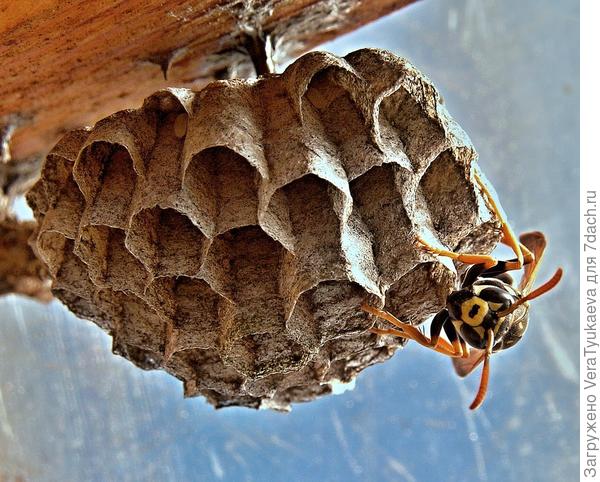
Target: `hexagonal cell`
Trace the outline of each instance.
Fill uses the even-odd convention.
[[[207,275],[210,266],[224,269],[220,274],[227,283],[221,294],[230,298],[236,306],[234,315],[226,329],[235,338],[251,333],[270,331],[277,331],[283,322],[283,301],[280,295],[279,281],[283,248],[268,236],[257,226],[245,226],[247,227],[233,229],[221,235],[214,240],[207,257]],[[208,278],[203,274],[204,280]]]
[[[60,198],[68,178],[72,177],[73,161],[64,158],[64,157],[56,155],[51,152],[46,158],[43,164],[42,171],[44,182],[37,183],[27,194],[27,199],[30,206],[34,209],[42,213],[46,213],[49,209],[53,207]]]
[[[188,115],[180,105],[180,110],[161,112],[157,112],[157,126],[156,141],[146,162],[145,180],[137,185],[138,193],[137,205],[144,208],[152,207],[156,205],[169,205],[180,190],[183,176],[183,148],[187,131]]]
[[[60,233],[70,239],[76,239],[80,220],[82,216],[84,208],[84,199],[71,174],[66,181],[64,186],[58,195],[51,210],[45,215],[39,230],[45,233],[51,231]]]
[[[416,266],[390,287],[386,297],[385,309],[406,323],[417,324],[423,321],[429,316],[437,312],[445,306],[447,296],[454,288],[456,280],[456,275],[440,262],[432,262],[430,263],[422,263]],[[431,286],[436,286],[433,291]]]
[[[214,148],[225,148],[246,159],[265,178],[268,170],[263,152],[263,145],[256,141],[261,138],[263,133],[265,118],[262,111],[268,102],[265,98],[270,94],[263,95],[261,88],[263,81],[259,84],[232,79],[230,83],[215,82],[208,85],[200,92],[195,93],[194,101],[188,129],[194,133],[202,132],[202,136],[196,135],[188,136],[186,140],[186,150],[187,156],[194,155],[204,150]],[[235,88],[231,88],[231,84],[235,84]],[[267,84],[269,79],[263,79]]]
[[[330,184],[314,175],[307,175],[289,184],[282,189],[287,198],[291,223],[294,227],[295,244],[293,254],[288,253],[284,254],[283,277],[283,287],[287,305],[286,309],[290,311],[299,294],[311,288],[324,279],[344,279],[346,275],[346,261],[342,253],[341,240],[340,221],[335,210],[331,192],[338,195]]]
[[[181,198],[178,204],[202,230],[212,237],[233,228],[257,223],[257,215],[258,201],[257,186],[259,175],[256,169],[244,158],[230,149],[223,147],[215,147],[206,149],[195,155],[187,167],[184,177]]]
[[[321,125],[326,139],[331,142],[334,151],[333,158],[339,157],[349,180],[357,177],[374,164],[383,162],[384,157],[380,150],[372,143],[369,132],[370,120],[365,118],[353,98],[350,90],[345,85],[348,81],[343,77],[347,77],[347,72],[337,67],[331,67],[317,73],[311,80],[303,97],[302,105],[305,122],[312,118]],[[311,126],[311,130],[316,130],[316,126]]]
[[[73,250],[73,246],[69,243],[67,243],[67,238],[61,233],[51,231],[39,233],[36,242],[36,247],[38,255],[47,267],[50,274],[55,278],[63,262],[66,251],[67,255],[71,255],[69,249]]]
[[[478,209],[473,186],[469,178],[470,169],[473,152],[469,150],[461,156],[455,151],[446,150],[433,161],[421,179],[420,186],[427,203],[433,226],[439,234],[440,240],[448,246],[453,247],[473,230],[478,219]],[[452,203],[440,203],[439,198],[452,199]]]
[[[373,324],[360,309],[360,305],[366,301],[368,294],[365,289],[356,283],[333,281],[323,281],[313,288],[303,293],[300,297],[286,325],[291,337],[308,348],[316,349],[328,340],[344,336],[362,333]]]
[[[162,209],[158,207],[142,210],[133,217],[127,237],[127,247],[147,268],[155,277],[184,275],[189,276],[194,276],[200,271],[209,244],[208,240],[189,218],[173,209]]]
[[[311,126],[319,128],[310,136],[306,135],[307,127],[294,107],[296,103],[289,96],[284,85],[275,79],[265,79],[265,85],[258,87],[257,92],[262,98],[261,106],[263,117],[261,129],[264,141],[261,145],[263,149],[268,169],[267,183],[264,189],[268,194],[267,198],[279,189],[293,181],[319,168],[334,177],[346,177],[342,165],[336,157],[335,146],[326,140],[323,129],[320,122],[309,122]]]
[[[35,235],[37,226],[35,222],[18,220],[5,212],[5,216],[0,218],[0,296],[12,293],[27,296],[43,302],[48,302],[52,300],[52,294],[50,290],[50,281],[51,275],[44,262],[28,243],[28,239]],[[61,245],[57,246],[59,252],[58,257],[60,257]]]
[[[310,355],[304,350],[300,344],[296,343],[280,332],[278,333],[259,333],[245,336],[241,338],[230,341],[222,347],[222,356],[225,363],[252,380],[276,373],[284,373],[296,370],[305,365],[310,360]]]
[[[167,370],[177,373],[187,373],[185,391],[186,396],[193,396],[201,394],[200,390],[214,390],[230,398],[239,391],[244,379],[242,375],[231,367],[225,365],[218,353],[214,350],[205,350],[195,349],[176,352],[166,363]]]
[[[121,145],[104,142],[95,142],[83,150],[74,168],[74,177],[87,202],[86,217],[87,224],[101,224],[116,228],[124,229],[128,227],[132,200],[136,184],[137,178],[133,165],[133,161],[127,149]]]
[[[185,216],[172,209],[164,209],[153,213],[157,222],[156,259],[155,271],[158,276],[183,275],[193,276],[200,271],[208,245],[208,240],[192,222]]]
[[[116,229],[105,226],[90,226],[80,229],[80,237],[75,243],[74,252],[88,267],[90,276],[97,286],[110,288],[116,291],[129,291],[143,297],[144,290],[150,279],[150,275],[144,266],[125,246],[125,232],[120,229]]]
[[[289,411],[291,402],[295,403],[312,401],[318,397],[324,396],[332,393],[332,387],[328,384],[321,384],[317,385],[304,386],[306,385],[293,386],[276,392],[272,402],[265,404],[268,408],[272,408],[276,410]]]
[[[94,292],[95,287],[89,277],[87,267],[77,256],[73,254],[74,241],[66,239],[62,249],[62,258],[58,267],[53,284],[53,288],[62,289],[66,289],[82,297],[88,297]]]
[[[405,152],[416,170],[422,169],[448,145],[446,134],[438,121],[431,118],[430,113],[420,102],[428,102],[421,100],[421,96],[426,97],[425,84],[421,83],[421,90],[413,86],[416,92],[408,92],[405,87],[401,87],[392,94],[384,98],[381,103],[379,112],[382,131],[392,134],[394,130],[403,146]],[[433,94],[436,92],[430,87]],[[388,128],[392,125],[393,131]]]
[[[330,382],[337,381],[344,383],[348,383],[355,379],[358,374],[366,367],[374,364],[383,362],[390,358],[395,352],[401,340],[399,340],[393,345],[386,345],[375,347],[360,348],[346,353],[341,357],[332,360],[329,370],[324,378]]]
[[[57,200],[62,196],[63,190],[69,178],[72,178],[72,172],[74,163],[77,158],[80,149],[89,134],[89,128],[83,128],[66,133],[54,147],[43,162],[41,176],[39,182],[30,189],[26,196],[28,202],[32,209],[41,213],[45,213],[56,204]]]
[[[206,349],[217,346],[221,335],[221,323],[219,317],[219,313],[222,303],[229,303],[225,299],[213,291],[211,287],[203,280],[184,277],[178,277],[173,284],[173,294],[175,306],[175,313],[173,317],[174,330],[182,336],[176,336],[174,349],[177,351],[197,348]]]
[[[229,407],[240,406],[256,409],[261,408],[263,401],[261,398],[249,396],[238,396],[233,399],[229,393],[221,393],[215,390],[205,389],[200,389],[197,394],[205,397],[207,401],[217,409]]]
[[[268,206],[265,208],[259,221],[261,226],[266,233],[275,240],[281,243],[284,248],[289,251],[294,251],[295,239],[289,213],[289,208],[287,198],[283,191],[280,189],[274,192],[268,200]]]
[[[119,314],[119,321],[113,325],[113,336],[116,345],[125,344],[129,347],[133,347],[159,354],[164,353],[165,347],[167,321],[158,315],[145,304],[143,300],[132,294],[126,294],[119,292],[114,292],[102,302],[103,309],[110,314]]]
[[[405,200],[402,192],[408,189],[403,185],[409,178],[406,172],[399,166],[392,164],[386,164],[382,166],[375,166],[351,183],[350,187],[354,202],[354,208],[368,228],[373,237],[373,252],[375,261],[380,273],[380,282],[386,287],[405,272],[410,263],[416,263],[417,259],[415,255],[414,244],[413,221],[406,210],[411,207]]]

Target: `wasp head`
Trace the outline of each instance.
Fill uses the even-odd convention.
[[[455,291],[448,296],[446,307],[453,324],[460,336],[470,345],[476,348],[483,349],[486,344],[486,332],[491,329],[494,333],[495,341],[494,352],[514,345],[523,335],[527,325],[527,305],[520,306],[513,312],[505,316],[501,316],[501,312],[506,311],[519,299],[519,295],[511,285],[497,279],[486,279],[482,278],[465,288]]]

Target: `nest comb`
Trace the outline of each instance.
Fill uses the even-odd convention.
[[[79,317],[92,320],[113,336],[113,351],[144,369],[162,369],[183,380],[185,396],[202,395],[216,407],[234,405],[288,409],[291,402],[306,401],[331,392],[332,381],[350,382],[363,368],[391,357],[401,339],[379,339],[367,331],[374,323],[359,308],[363,301],[388,309],[405,321],[418,323],[441,308],[456,279],[455,270],[417,249],[414,236],[419,231],[447,246],[490,249],[498,237],[490,214],[470,177],[477,156],[466,134],[451,120],[433,84],[408,62],[382,50],[364,49],[341,58],[317,51],[301,57],[280,75],[270,74],[254,80],[216,81],[199,92],[182,89],[163,90],[149,97],[140,109],[117,112],[91,128],[67,133],[46,158],[40,179],[27,196],[39,225],[32,242],[53,278],[53,293]]]

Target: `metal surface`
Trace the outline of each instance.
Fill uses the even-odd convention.
[[[363,46],[387,48],[407,57],[430,77],[443,93],[449,110],[471,137],[480,154],[482,168],[493,183],[516,231],[543,229],[550,241],[539,280],[547,279],[559,263],[567,274],[557,291],[532,303],[529,331],[520,345],[492,358],[489,395],[482,408],[473,414],[466,409],[477,387],[477,375],[462,381],[454,376],[450,361],[412,343],[387,363],[366,370],[359,377],[354,390],[296,407],[290,415],[236,408],[215,411],[201,399],[182,400],[180,383],[163,373],[143,372],[110,353],[110,339],[92,324],[75,319],[56,303],[48,307],[13,296],[0,300],[0,476],[22,476],[29,480],[259,480],[552,481],[575,480],[578,466],[578,308],[578,201],[579,115],[578,2],[424,1],[324,47],[339,55]]]

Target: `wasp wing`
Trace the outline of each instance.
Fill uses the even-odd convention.
[[[459,377],[465,377],[471,373],[485,358],[485,350],[476,349],[471,347],[469,355],[467,358],[462,358],[458,357],[452,358],[453,365],[456,372]]]
[[[521,234],[519,239],[522,244],[530,250],[534,257],[534,260],[530,263],[524,266],[524,273],[519,286],[519,291],[524,294],[529,293],[537,275],[538,269],[546,247],[546,239],[543,233],[536,231]]]

